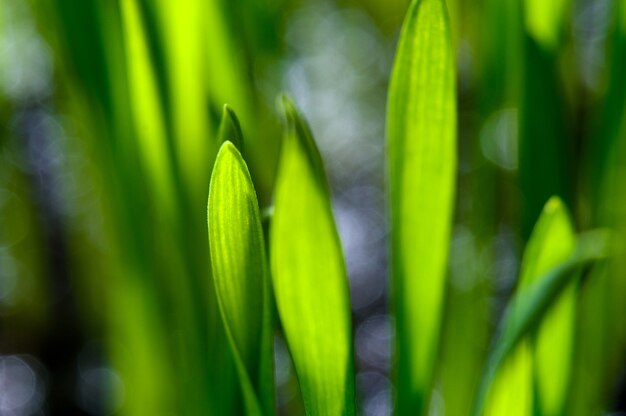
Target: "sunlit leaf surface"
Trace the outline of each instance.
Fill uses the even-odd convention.
[[[307,413],[311,415],[354,415],[355,407],[350,308],[347,278],[341,247],[332,214],[328,187],[321,159],[308,126],[288,99],[283,99],[287,121],[275,190],[275,205],[271,228],[271,262],[276,302],[289,349],[292,355]]]
[[[558,45],[559,38],[562,34],[564,21],[566,20],[568,8],[570,4],[570,0],[552,0],[548,1],[540,0],[523,0],[525,12],[525,23],[528,33],[543,47],[547,49],[555,49]]]
[[[402,30],[392,75],[387,107],[387,130],[391,208],[391,264],[393,283],[392,290],[396,321],[398,410],[399,414],[417,414],[426,409],[438,348],[454,198],[456,159],[455,135],[456,131],[455,76],[450,30],[444,0],[417,0],[412,2]]]
[[[564,261],[550,268],[538,277],[526,288],[516,293],[505,313],[500,331],[495,340],[484,371],[483,376],[475,402],[473,415],[481,415],[485,406],[485,400],[502,364],[512,351],[523,341],[525,336],[538,327],[555,302],[578,274],[582,268],[595,262],[606,258],[610,253],[610,241],[609,234],[603,229],[589,232],[578,237],[574,253]]]
[[[547,312],[539,328],[534,344],[529,338],[522,341],[515,352],[508,358],[507,371],[500,372],[491,396],[488,414],[498,415],[503,408],[498,403],[507,403],[510,414],[528,415],[532,413],[533,406],[538,406],[545,415],[557,415],[562,412],[568,389],[571,366],[576,293],[574,280],[559,296]],[[567,211],[560,199],[554,197],[548,201],[535,227],[525,250],[517,295],[522,296],[526,290],[546,272],[567,260],[574,253],[576,238]],[[533,380],[536,380],[537,388],[533,388]],[[537,392],[536,400],[533,391]]]
[[[247,167],[236,147],[227,140],[222,146],[218,154],[211,179],[208,207],[209,239],[215,287],[221,314],[237,367],[245,401],[246,415],[273,414],[273,392],[272,341],[269,275],[257,199]]]

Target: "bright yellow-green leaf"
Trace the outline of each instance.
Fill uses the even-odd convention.
[[[126,59],[129,81],[129,94],[132,101],[132,108],[135,122],[137,140],[140,150],[138,154],[143,158],[149,179],[153,183],[153,187],[159,198],[160,205],[168,209],[168,214],[172,215],[175,198],[174,185],[172,179],[172,170],[168,153],[168,147],[163,112],[160,104],[156,81],[146,42],[146,37],[137,3],[133,1],[122,1],[121,6],[121,12],[125,34],[126,48]]]
[[[563,24],[566,18],[569,8],[570,0],[524,0],[525,4],[524,7],[526,28],[529,34],[541,45],[546,49],[553,50],[558,46],[559,38],[563,29]]]
[[[277,307],[290,351],[292,355],[306,410],[308,415],[351,415],[355,413],[354,383],[349,293],[346,272],[340,243],[331,211],[329,192],[320,155],[307,125],[289,100],[283,99],[287,120],[275,188],[274,214],[271,225],[271,264]]]
[[[499,416],[503,415],[512,416],[521,416],[532,415],[533,405],[533,397],[532,384],[533,380],[532,365],[532,350],[530,342],[526,341],[522,341],[518,346],[504,362],[501,367],[498,375],[494,381],[488,402],[485,409],[485,416]]]
[[[483,414],[486,399],[501,366],[510,353],[517,347],[527,334],[543,322],[543,319],[559,299],[565,289],[579,273],[582,268],[599,260],[607,258],[610,253],[610,239],[608,233],[602,229],[589,232],[578,237],[575,250],[566,260],[550,268],[532,281],[527,288],[516,293],[504,317],[500,332],[497,336],[487,362],[476,398],[472,415],[478,416]]]
[[[568,389],[572,355],[575,305],[576,299],[575,281],[572,281],[546,313],[539,328],[532,355],[515,353],[507,360],[509,368],[517,368],[513,371],[501,372],[495,384],[509,387],[492,392],[490,400],[495,403],[507,402],[511,405],[509,415],[531,415],[535,400],[533,396],[533,374],[537,384],[538,400],[536,404],[544,415],[558,415],[563,409]],[[576,237],[566,209],[560,199],[553,197],[548,201],[534,229],[525,251],[519,283],[518,293],[520,295],[549,270],[567,260],[574,253]],[[521,342],[517,350],[531,351],[531,343],[528,339]],[[498,415],[497,410],[487,414]]]
[[[215,288],[221,314],[238,370],[245,401],[246,415],[273,414],[273,392],[272,341],[269,274],[256,194],[246,165],[238,150],[231,142],[225,141],[218,154],[211,178],[208,207],[209,240]]]
[[[207,139],[212,131],[206,109],[205,71],[207,67],[204,38],[206,25],[203,2],[198,0],[183,0],[174,2],[167,0],[161,0],[147,3],[156,8],[159,26],[167,28],[162,35],[162,42],[167,68],[171,114],[173,128],[175,153],[185,189],[194,198],[205,192],[206,167],[215,154],[216,142]]]
[[[441,325],[447,261],[453,210],[456,161],[456,131],[455,74],[451,36],[444,0],[413,0],[402,30],[391,80],[387,113],[387,130],[390,177],[391,219],[391,245],[393,292],[396,319],[398,414],[418,414],[426,410],[437,353]]]
[[[559,415],[563,413],[567,400],[573,353],[576,301],[576,282],[572,281],[550,308],[539,327],[534,347],[534,357],[535,379],[537,383],[538,404],[543,415]],[[522,290],[531,284],[535,279],[555,265],[566,260],[574,252],[576,240],[574,230],[565,207],[559,199],[553,197],[547,204],[527,247],[527,259],[522,268],[521,280]]]

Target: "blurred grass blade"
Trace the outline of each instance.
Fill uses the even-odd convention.
[[[425,412],[437,356],[453,208],[456,161],[455,139],[456,129],[456,115],[453,52],[446,8],[443,0],[413,0],[402,30],[391,80],[387,113],[387,127],[390,179],[392,235],[391,248],[394,298],[396,321],[398,414],[417,414]]]
[[[234,111],[226,104],[223,107],[222,117],[218,132],[218,143],[224,143],[225,141],[229,141],[233,143],[239,151],[239,152],[243,154],[243,136],[241,127],[238,119]]]
[[[246,415],[274,414],[272,340],[269,276],[257,199],[247,167],[239,152],[231,142],[225,141],[218,154],[211,179],[208,207],[209,240],[215,287],[220,310],[238,371],[244,396]]]
[[[516,347],[502,363],[494,380],[485,407],[484,416],[498,416],[502,415],[513,416],[528,416],[533,415],[533,394],[532,385],[533,381],[532,362],[532,350],[530,342],[524,340]]]
[[[617,1],[612,3],[610,14],[612,21],[607,34],[607,46],[606,73],[607,77],[606,94],[600,107],[595,130],[589,136],[588,144],[591,156],[585,176],[589,181],[589,189],[592,193],[595,210],[594,223],[612,227],[621,239],[620,253],[615,255],[604,269],[595,271],[598,277],[586,288],[580,308],[584,313],[578,330],[577,358],[570,405],[568,415],[583,416],[607,412],[607,392],[613,390],[626,365],[626,315],[623,310],[626,303],[626,280],[624,276],[626,264],[626,195],[623,190],[626,179],[626,64],[626,1]]]
[[[613,169],[619,161],[620,140],[624,137],[621,133],[624,112],[626,108],[626,70],[626,3],[620,1],[613,4],[611,12],[613,16],[607,52],[610,56],[608,69],[607,92],[601,112],[597,129],[590,144],[592,155],[592,168],[589,174],[593,179],[591,185],[594,195],[598,202],[604,202],[599,199],[605,195],[599,195],[604,189],[607,176],[613,174]],[[599,215],[606,215],[603,211]],[[600,208],[607,207],[601,204]]]
[[[519,182],[523,197],[522,202],[522,239],[528,239],[546,201],[555,194],[561,197],[569,206],[573,206],[575,182],[577,173],[573,167],[576,162],[573,129],[575,122],[569,113],[565,94],[568,78],[562,79],[559,70],[559,61],[563,23],[569,9],[569,0],[544,1],[540,0],[526,0],[522,3],[524,12],[527,32],[524,39],[521,91],[519,136]]]
[[[200,203],[200,195],[206,195],[206,184],[204,179],[209,173],[210,163],[213,159],[217,143],[206,138],[212,136],[213,128],[210,118],[206,116],[206,85],[205,76],[208,65],[217,63],[206,61],[206,49],[204,43],[205,27],[204,4],[198,0],[186,0],[176,3],[162,0],[148,3],[155,7],[158,27],[168,28],[161,37],[164,58],[167,65],[167,95],[170,100],[171,116],[173,132],[173,148],[184,188],[194,203]]]
[[[271,263],[277,306],[289,348],[293,358],[307,413],[311,415],[351,415],[355,413],[354,383],[349,295],[346,272],[340,243],[332,215],[329,192],[320,155],[307,125],[289,99],[283,98],[283,104],[286,112],[287,126],[281,153],[275,191],[274,213],[271,226]]]
[[[576,309],[577,280],[574,275],[572,280],[557,298],[547,312],[540,325],[534,341],[534,366],[538,406],[542,415],[560,415],[564,414],[569,389],[574,346],[574,336]],[[575,249],[576,237],[568,212],[560,199],[552,198],[547,204],[526,249],[528,260],[522,265],[521,280],[522,290],[526,289],[540,276],[572,255]]]
[[[527,31],[543,48],[553,50],[558,46],[561,35],[564,33],[564,24],[569,10],[570,0],[524,0],[525,11],[524,16],[524,20]]]
[[[122,23],[124,28],[126,60],[129,81],[128,86],[136,128],[136,135],[139,149],[138,154],[143,159],[147,172],[147,176],[152,182],[154,191],[159,197],[159,205],[168,211],[168,215],[173,215],[175,208],[172,206],[176,200],[173,179],[173,173],[168,153],[169,150],[165,126],[156,77],[153,70],[139,9],[136,1],[122,1],[121,6]]]
[[[496,338],[489,356],[474,405],[473,414],[477,416],[482,414],[486,398],[501,365],[505,359],[519,344],[524,337],[542,321],[547,312],[562,293],[567,286],[578,274],[581,269],[599,260],[606,259],[610,253],[610,234],[604,230],[595,230],[582,235],[578,238],[575,251],[567,260],[556,266],[550,268],[525,289],[516,294],[507,310],[502,322],[501,331]]]
[[[559,415],[565,404],[566,394],[568,390],[572,355],[575,305],[575,282],[571,282],[547,313],[540,326],[533,350],[529,339],[522,340],[515,353],[507,359],[507,371],[498,375],[487,408],[487,414],[498,415],[503,408],[501,403],[507,403],[510,409],[509,414],[525,415],[532,413],[532,407],[538,407],[544,415]],[[552,268],[566,261],[572,254],[575,248],[575,234],[567,210],[560,199],[553,197],[547,203],[534,229],[525,251],[517,292],[520,297],[537,279]],[[533,396],[533,372],[535,372],[539,402],[535,404]]]

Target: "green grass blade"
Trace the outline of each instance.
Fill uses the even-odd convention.
[[[243,133],[238,119],[234,111],[226,104],[223,107],[222,117],[218,132],[218,143],[223,143],[226,141],[231,141],[242,154],[243,152]]]
[[[529,416],[533,414],[533,396],[532,385],[533,381],[532,364],[532,350],[530,342],[524,340],[516,347],[502,363],[499,369],[491,387],[485,409],[484,415],[489,416],[498,416],[502,415],[513,416]]]
[[[217,157],[211,179],[208,206],[208,220],[210,248],[215,286],[219,307],[238,371],[244,396],[246,415],[273,414],[273,376],[272,341],[269,275],[257,198],[246,164],[235,146],[227,141],[222,146]]]
[[[546,204],[527,244],[520,273],[520,289],[525,289],[533,283],[545,272],[556,265],[566,260],[573,252],[576,244],[574,231],[566,208],[559,197],[552,197]]]
[[[560,38],[563,34],[566,20],[570,5],[570,0],[553,0],[549,1],[539,0],[525,0],[525,7],[524,20],[527,32],[545,49],[556,49],[559,43]]]
[[[411,5],[402,30],[390,85],[387,114],[387,127],[390,179],[392,236],[391,245],[393,288],[396,321],[397,375],[397,402],[399,414],[418,414],[426,410],[437,354],[441,324],[447,260],[453,209],[456,160],[456,138],[455,75],[451,37],[444,0],[414,0]]]
[[[523,340],[512,355],[508,359],[507,370],[498,375],[494,390],[489,399],[487,414],[498,414],[503,408],[501,403],[507,403],[513,414],[525,415],[531,413],[533,406],[541,409],[542,414],[552,415],[560,413],[565,403],[571,366],[576,295],[575,282],[571,282],[550,308],[539,327],[534,347],[529,339]],[[520,296],[547,271],[565,261],[571,256],[575,249],[576,237],[567,210],[560,199],[553,197],[548,201],[534,229],[525,251],[520,275],[518,292]],[[539,402],[535,404],[533,382],[533,374],[536,381]]]
[[[275,189],[274,213],[270,229],[271,261],[275,295],[278,310],[299,381],[306,410],[308,415],[353,415],[355,410],[350,303],[346,272],[340,243],[332,215],[329,192],[320,155],[307,125],[289,99],[283,99],[287,120],[286,131],[282,147]]]
[[[567,80],[563,80],[559,71],[559,50],[563,45],[561,38],[570,0],[557,0],[546,2],[539,0],[527,0],[522,2],[526,23],[526,33],[524,37],[521,88],[519,139],[519,183],[522,194],[522,239],[528,238],[547,200],[554,195],[561,197],[569,206],[573,206],[576,174],[575,165],[575,152],[572,127],[576,124],[569,113],[565,95]]]
[[[168,211],[169,216],[173,214],[175,207],[172,206],[176,200],[174,188],[173,173],[168,152],[169,151],[163,114],[156,77],[153,70],[139,8],[135,1],[123,1],[120,5],[123,28],[124,27],[126,60],[129,81],[128,86],[136,128],[136,136],[139,149],[138,154],[142,159],[146,167],[147,176],[159,198],[159,205]]]
[[[542,415],[559,415],[564,414],[569,389],[573,354],[577,291],[576,279],[573,279],[558,297],[545,315],[534,340],[534,366],[538,407]],[[567,259],[575,250],[576,238],[573,227],[566,209],[560,199],[552,198],[547,204],[528,245],[527,252],[530,257],[522,267],[521,286],[528,286],[538,277],[552,267]]]
[[[526,288],[515,295],[503,319],[502,330],[496,338],[485,368],[474,406],[473,415],[477,416],[482,414],[487,395],[501,365],[507,357],[519,344],[524,337],[541,323],[545,315],[570,282],[577,276],[579,271],[586,266],[609,256],[610,242],[608,231],[596,230],[584,234],[578,238],[575,251],[568,259],[544,273]]]
[[[609,392],[613,390],[620,373],[626,366],[626,356],[624,347],[626,343],[626,316],[623,309],[626,304],[626,280],[623,275],[626,268],[626,255],[624,243],[626,239],[626,195],[623,190],[626,177],[626,97],[626,1],[612,2],[609,13],[612,21],[606,39],[606,94],[603,98],[604,102],[599,107],[594,129],[587,135],[588,149],[585,153],[589,164],[585,174],[594,202],[591,206],[595,209],[594,223],[613,228],[621,239],[621,253],[615,255],[606,267],[593,273],[597,275],[586,289],[579,309],[583,314],[578,331],[577,358],[571,398],[567,415],[580,416],[605,413],[609,408]]]
[[[570,181],[573,176],[570,171],[571,141],[567,131],[564,108],[557,78],[555,56],[545,53],[531,40],[526,38],[526,56],[520,116],[519,175],[520,188],[524,196],[522,212],[522,238],[528,238],[541,212],[544,203],[553,195],[558,195],[570,204],[572,199]]]

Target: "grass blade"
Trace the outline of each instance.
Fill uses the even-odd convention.
[[[538,404],[542,415],[559,415],[564,414],[572,367],[577,291],[575,277],[564,289],[546,313],[536,335],[534,342],[534,366]],[[523,266],[521,283],[524,288],[530,286],[536,278],[573,254],[576,243],[576,237],[566,209],[560,199],[552,198],[547,204],[527,248],[529,259]]]
[[[538,278],[526,289],[515,295],[503,319],[502,330],[496,338],[491,352],[488,358],[474,406],[473,415],[477,416],[482,414],[487,395],[501,365],[507,357],[519,344],[522,339],[540,323],[554,302],[572,280],[577,276],[579,271],[586,266],[609,256],[610,241],[608,233],[602,229],[586,233],[578,238],[575,251],[568,259],[544,273]]]
[[[223,107],[222,117],[218,132],[218,143],[222,144],[226,141],[230,141],[243,154],[243,133],[238,119],[234,111],[226,104]]]
[[[340,243],[332,215],[329,192],[320,155],[307,125],[289,99],[282,99],[288,121],[281,153],[275,190],[274,214],[270,233],[272,270],[277,307],[301,388],[307,415],[354,415],[355,409],[351,325],[349,295],[345,266]]]
[[[129,79],[129,95],[132,102],[132,109],[137,131],[136,135],[139,149],[138,155],[143,158],[147,171],[147,175],[159,197],[159,204],[168,210],[168,214],[172,215],[175,209],[172,205],[176,199],[174,187],[173,173],[168,152],[168,146],[163,116],[156,77],[153,70],[140,13],[137,3],[133,1],[125,1],[120,4],[122,21],[125,32],[125,46],[127,70]]]
[[[532,413],[532,407],[541,408],[541,414],[550,415],[560,414],[564,406],[569,385],[573,343],[574,319],[576,296],[575,282],[573,280],[550,308],[538,329],[538,333],[533,347],[530,339],[524,339],[507,360],[507,370],[499,375],[489,401],[487,414],[498,414],[503,408],[501,404],[505,402],[514,414],[524,415]],[[547,271],[567,260],[574,253],[576,238],[567,210],[560,199],[553,197],[548,201],[534,229],[525,251],[519,282],[518,292],[520,296]],[[537,392],[539,401],[535,404],[533,391]],[[533,373],[538,387],[533,390]],[[517,385],[514,389],[510,385]]]
[[[392,75],[388,101],[387,118],[392,232],[391,247],[393,282],[393,301],[395,305],[398,379],[397,405],[399,414],[418,414],[426,409],[438,347],[453,208],[456,161],[455,139],[456,129],[456,115],[453,53],[447,13],[443,0],[413,0],[402,30]]]
[[[604,102],[599,107],[595,127],[588,135],[589,163],[585,175],[594,201],[595,213],[594,223],[614,229],[621,241],[620,250],[602,270],[594,271],[597,276],[586,289],[580,307],[585,314],[579,326],[576,367],[568,415],[580,416],[605,412],[609,409],[610,397],[607,393],[614,390],[616,383],[626,367],[626,315],[623,308],[626,303],[626,280],[624,276],[626,264],[626,195],[623,190],[626,179],[626,70],[626,2],[612,2],[609,13],[612,21],[607,34],[606,85],[606,94],[603,98]]]
[[[561,197],[569,206],[573,206],[576,176],[577,171],[573,168],[575,152],[572,128],[574,124],[566,103],[565,84],[559,72],[559,49],[563,44],[561,37],[569,8],[569,0],[556,0],[549,2],[538,0],[522,2],[527,32],[524,37],[521,89],[519,137],[519,184],[523,196],[522,213],[522,239],[528,238],[547,200],[554,195]]]
[[[273,414],[273,378],[272,341],[269,274],[257,199],[247,167],[236,147],[231,142],[225,141],[218,154],[211,179],[208,207],[209,240],[215,286],[219,307],[240,378],[244,398],[246,415]]]
[[[537,0],[525,0],[525,8],[524,19],[527,32],[543,47],[547,49],[556,49],[564,32],[566,18],[567,18],[570,5],[570,0],[553,0],[549,1]]]

